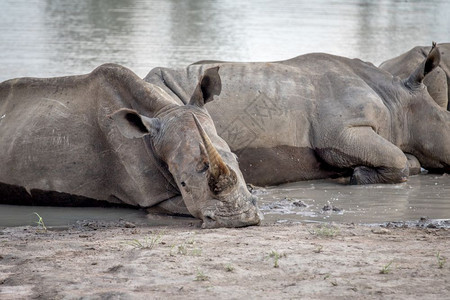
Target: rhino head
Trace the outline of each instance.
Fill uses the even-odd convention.
[[[149,151],[158,159],[170,178],[176,185],[182,196],[184,204],[191,215],[203,221],[202,228],[229,227],[239,227],[259,224],[263,217],[256,204],[256,197],[250,194],[245,183],[236,158],[225,141],[218,136],[213,122],[204,105],[221,92],[221,82],[217,67],[206,70],[203,76],[201,77],[189,104],[185,105],[179,105],[172,101],[167,93],[153,85],[153,89],[159,94],[159,98],[168,99],[160,110],[151,117],[144,116],[131,109],[122,109],[111,115],[123,135],[130,138],[144,138]]]
[[[449,71],[450,63],[450,43],[439,44],[440,55],[441,53],[440,65],[424,79],[423,83],[427,86],[428,91],[433,99],[442,107],[450,111],[449,101],[450,75]],[[404,53],[397,57],[388,60],[380,64],[380,68],[396,76],[405,77],[409,76],[413,70],[417,68],[417,65],[423,61],[424,57],[426,57],[432,47],[425,47],[417,46],[412,49]]]
[[[407,134],[409,139],[408,146],[404,151],[413,154],[419,161],[423,167],[431,171],[447,172],[450,171],[450,112],[438,105],[429,94],[427,89],[423,82],[424,78],[439,65],[440,59],[440,52],[434,42],[433,46],[426,58],[403,83],[407,90],[406,117],[409,131]]]

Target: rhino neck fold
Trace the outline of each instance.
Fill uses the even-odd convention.
[[[179,190],[177,185],[165,162],[156,154],[155,148],[150,137],[146,136],[145,135],[144,140],[144,141],[147,147],[146,148],[147,152],[149,156],[157,167],[159,172],[166,180],[168,184],[166,186],[169,191],[174,193],[177,194],[181,194],[180,190]]]
[[[150,73],[143,79],[147,82],[158,86],[167,92],[176,101],[180,104],[188,104],[190,97],[188,91],[192,92],[195,87],[195,81],[198,77],[196,73],[195,80],[191,82],[189,80],[189,76],[184,73],[187,72],[183,69],[179,70],[175,69],[176,70],[171,69],[161,68],[158,67],[150,71]]]
[[[354,71],[378,96],[382,101],[388,112],[389,118],[384,124],[380,122],[380,127],[377,133],[395,145],[402,149],[406,147],[410,139],[409,134],[409,128],[407,112],[407,106],[410,104],[403,102],[402,98],[409,99],[409,96],[405,93],[409,93],[401,80],[384,71],[380,72],[379,69],[364,63],[354,64]]]
[[[408,146],[410,139],[410,135],[409,124],[406,110],[398,105],[387,105],[389,110],[390,118],[390,135],[388,138],[389,141],[400,148],[403,152]]]

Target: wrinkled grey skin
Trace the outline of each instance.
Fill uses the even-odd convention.
[[[450,95],[450,43],[439,44],[439,48],[441,57],[440,65],[425,78],[423,82],[428,89],[428,91],[432,97],[436,102],[440,106],[447,110],[450,110],[450,105],[449,101]],[[389,72],[393,75],[402,78],[407,78],[412,73],[419,63],[423,61],[430,51],[431,47],[427,47],[417,46],[405,53],[404,53],[399,56],[386,61],[381,64],[380,68]]]
[[[155,68],[143,79],[161,87],[181,103],[186,103],[202,70],[214,66],[220,66],[220,73],[223,83],[222,92],[213,103],[207,105],[219,134],[238,155],[241,169],[247,182],[259,185],[271,185],[294,181],[344,176],[351,176],[350,182],[354,184],[383,183],[396,183],[405,181],[410,174],[415,174],[423,167],[441,171],[448,170],[450,163],[450,115],[435,103],[421,82],[424,76],[439,64],[439,55],[435,53],[416,67],[415,75],[408,83],[370,64],[359,60],[317,53],[304,55],[285,61],[266,63],[232,63],[212,61],[203,61],[182,69]]]
[[[2,203],[19,204],[24,202],[29,204],[76,205],[78,201],[90,202],[98,200],[144,207],[157,207],[167,212],[186,213],[203,220],[203,227],[236,227],[259,224],[262,217],[255,203],[256,199],[248,191],[235,157],[226,142],[217,135],[214,125],[203,104],[220,93],[220,80],[216,69],[207,70],[198,83],[199,89],[193,94],[191,104],[179,105],[161,89],[145,82],[129,70],[121,66],[109,64],[101,66],[88,75],[45,79],[21,78],[0,83],[0,198]],[[210,157],[205,152],[200,130],[204,130],[225,164],[234,175],[234,185],[229,185],[219,193],[214,193],[211,188]],[[199,120],[198,128],[194,116]]]

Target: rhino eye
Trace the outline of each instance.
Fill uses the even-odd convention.
[[[187,184],[183,181],[180,183],[182,187],[185,187],[186,185]]]
[[[197,168],[197,170],[199,173],[203,173],[206,172],[209,168],[209,163],[207,162],[202,162],[202,164],[201,162]]]

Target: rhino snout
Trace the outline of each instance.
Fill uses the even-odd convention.
[[[237,227],[244,227],[248,226],[259,225],[264,218],[261,212],[255,204],[256,200],[252,197],[251,201],[246,204],[246,210],[233,214],[226,214],[216,209],[211,210],[207,210],[203,212],[203,219],[202,228]]]

